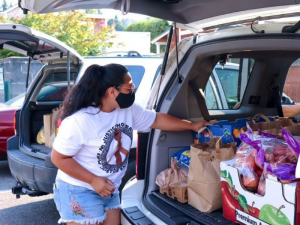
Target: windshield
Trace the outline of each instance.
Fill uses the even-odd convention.
[[[10,100],[4,103],[5,104],[10,106],[21,107],[23,104],[25,97],[25,93],[24,93],[22,94],[21,94],[18,96],[14,98],[13,98]]]

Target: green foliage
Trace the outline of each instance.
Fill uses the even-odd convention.
[[[110,42],[111,38],[115,37],[111,28],[107,26],[102,27],[100,31],[95,33],[94,30],[94,23],[92,20],[85,17],[86,13],[69,11],[67,12],[52,13],[40,15],[35,13],[28,13],[25,17],[21,18],[14,18],[10,21],[6,21],[0,17],[0,23],[2,19],[5,22],[12,22],[16,24],[21,24],[27,26],[31,28],[47,34],[56,38],[73,48],[83,56],[95,55],[100,53],[108,47],[111,47],[113,43]],[[12,55],[10,53],[6,55],[3,53],[0,57],[7,57]]]
[[[102,11],[99,9],[89,9],[85,11],[87,12],[85,13],[90,14],[102,14]]]
[[[3,50],[0,50],[0,59],[10,57],[17,56],[24,57],[24,55],[5,49],[1,49]]]
[[[151,39],[153,39],[159,35],[160,34],[164,32],[168,29],[170,28],[170,26],[166,20],[163,20],[154,18],[150,18],[150,19],[144,21],[140,21],[132,24],[125,28],[125,31],[134,31],[147,32],[151,32]],[[155,53],[156,52],[156,48],[155,44],[152,44],[151,47],[151,52]]]
[[[117,18],[117,14],[114,19],[109,19],[107,23],[110,27],[115,29],[117,31],[123,31],[124,29],[124,28],[121,21],[119,21],[118,16]]]

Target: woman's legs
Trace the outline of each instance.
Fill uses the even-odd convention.
[[[120,225],[121,223],[121,215],[120,208],[116,209],[111,209],[107,211],[106,210],[107,218],[107,219],[103,221],[105,222],[102,224],[107,225]]]
[[[106,212],[107,214],[107,219],[102,223],[98,223],[92,225],[120,225],[121,223],[121,215],[119,207],[118,209],[111,209]],[[71,222],[67,223],[67,225],[81,225],[79,224],[74,222]],[[87,225],[91,225],[93,224],[89,224]]]

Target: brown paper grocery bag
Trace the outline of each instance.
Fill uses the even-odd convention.
[[[253,121],[248,123],[251,127],[252,131],[256,134],[258,134],[258,130],[260,130],[264,132],[272,134],[277,135],[281,134],[282,127],[286,128],[287,127],[299,126],[299,124],[298,123],[294,123],[291,119],[282,117],[274,121],[270,121],[268,117],[267,117],[262,114],[258,114],[253,117]],[[266,122],[255,122],[255,118],[257,117],[261,117],[264,118]],[[247,132],[247,128],[245,126],[243,129],[242,127],[242,132]]]
[[[51,141],[51,128],[52,118],[52,114],[45,114],[43,117],[44,128],[45,142],[45,146],[50,147],[48,148],[52,148]]]
[[[191,145],[191,158],[188,175],[188,203],[202,212],[211,212],[222,208],[221,184],[220,171],[220,162],[234,158],[236,151],[236,143],[234,142],[223,145],[221,140],[223,136],[219,138],[213,138],[210,131],[211,139],[208,143],[196,144]]]
[[[47,128],[47,132],[45,128],[46,141],[45,145],[49,148],[51,148],[52,150],[53,145],[56,135],[56,127],[58,119],[59,110],[60,109],[56,108],[52,110],[52,114],[46,115],[44,115],[44,127],[46,124]],[[49,121],[50,123],[50,137],[48,133],[49,131]]]

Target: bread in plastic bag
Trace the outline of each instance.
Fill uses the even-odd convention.
[[[185,170],[179,169],[177,165],[177,162],[175,158],[171,158],[171,168],[165,170],[158,174],[157,178],[156,176],[156,181],[155,183],[160,187],[164,189],[170,187],[174,187],[175,185],[182,186],[186,186],[188,181],[188,172]]]

